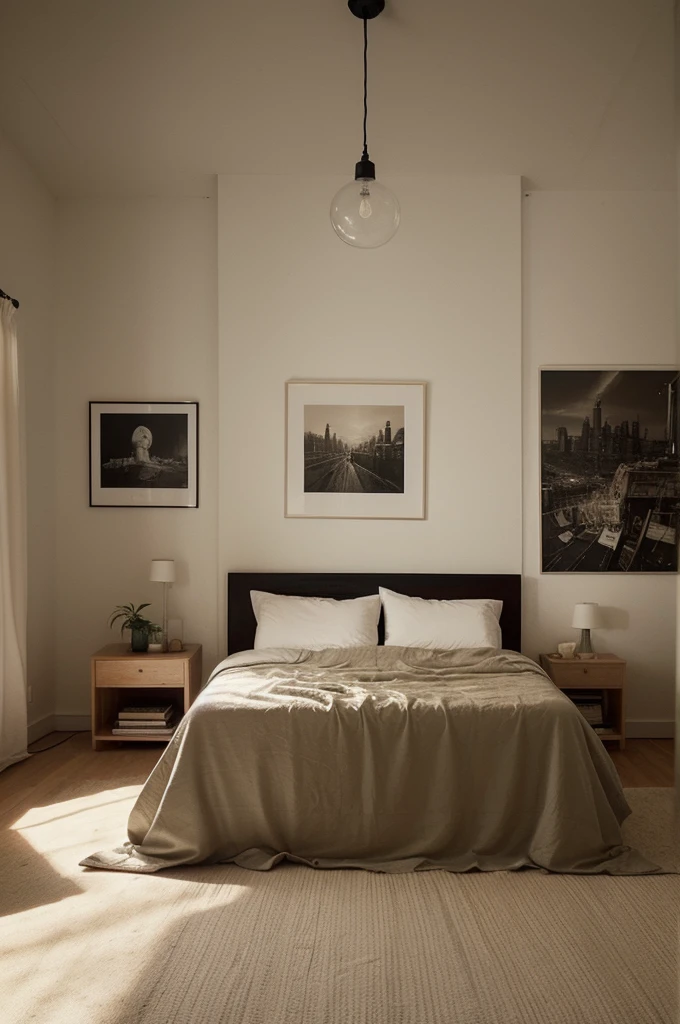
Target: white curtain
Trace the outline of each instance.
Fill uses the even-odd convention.
[[[4,297],[0,302],[0,771],[27,756],[26,651],[27,608],[26,604],[27,574],[25,512],[25,481],[21,432],[18,355],[14,306]]]

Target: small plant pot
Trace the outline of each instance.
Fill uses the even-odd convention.
[[[138,653],[147,653],[149,642],[148,632],[145,630],[141,630],[131,629],[131,651]]]

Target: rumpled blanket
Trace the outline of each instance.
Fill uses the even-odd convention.
[[[541,868],[555,872],[628,874],[651,873],[661,869],[622,843],[620,824],[630,812],[611,758],[581,714],[534,662],[516,652],[487,649],[444,651],[378,646],[314,651],[275,649],[243,652],[224,660],[182,721],[144,787],[130,815],[127,845],[86,857],[83,866],[140,872],[203,862],[232,862],[254,870],[268,870],[284,858],[319,868],[353,867],[389,873],[438,868],[453,871]]]

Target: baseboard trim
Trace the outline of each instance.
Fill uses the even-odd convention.
[[[29,724],[27,728],[27,741],[29,745],[36,742],[52,732],[58,731],[65,732],[89,732],[91,728],[91,715],[72,715],[50,714],[35,722]]]
[[[37,741],[56,729],[54,722],[55,716],[50,714],[34,722],[28,724],[27,731],[27,741],[29,745]]]
[[[675,735],[675,724],[674,720],[626,720],[626,738],[673,738]]]

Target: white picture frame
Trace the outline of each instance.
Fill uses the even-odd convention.
[[[285,483],[285,516],[289,518],[426,519],[426,382],[290,380],[286,384]]]

